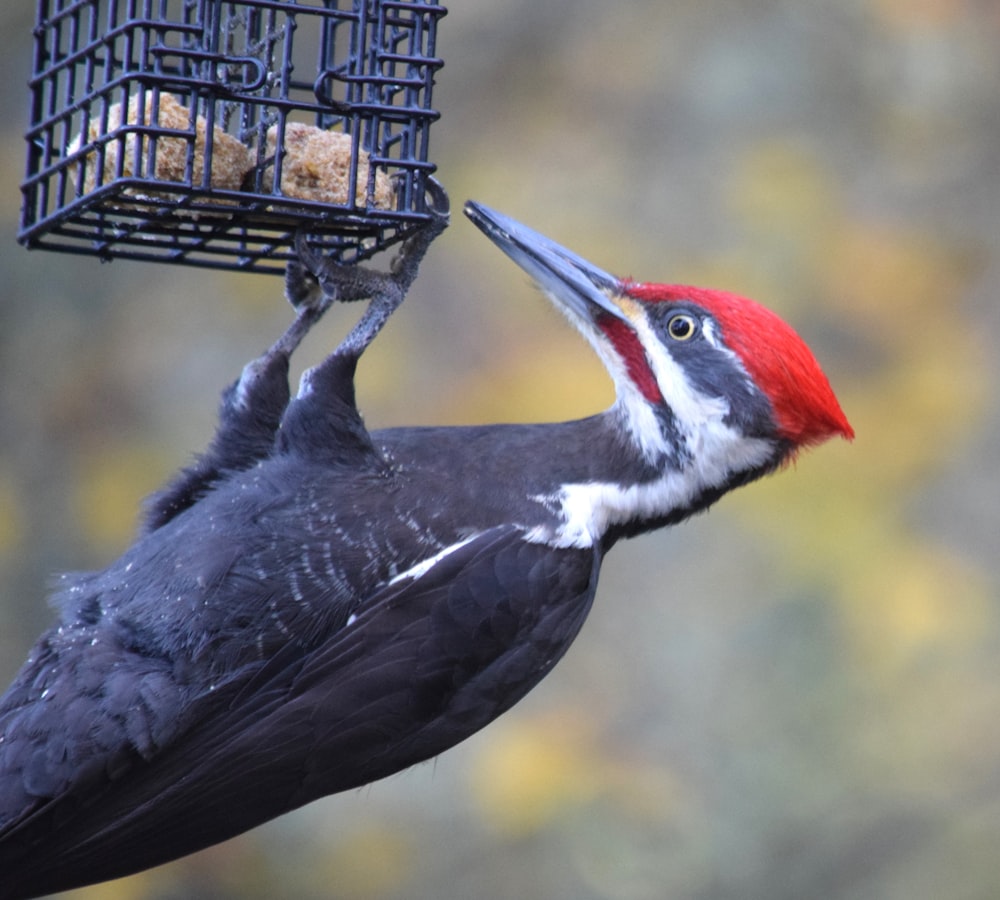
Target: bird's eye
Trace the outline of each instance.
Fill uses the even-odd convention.
[[[691,315],[685,314],[678,314],[671,317],[667,323],[667,331],[671,338],[678,341],[685,341],[693,337],[696,332],[696,321]]]

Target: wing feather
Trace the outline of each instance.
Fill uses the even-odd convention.
[[[364,601],[350,622],[308,651],[292,642],[261,663],[245,666],[177,711],[190,724],[162,748],[145,710],[160,704],[169,688],[153,677],[127,695],[140,701],[105,740],[95,722],[95,760],[86,761],[102,773],[60,795],[58,785],[11,828],[0,830],[0,897],[12,900],[116,877],[173,859],[234,835],[324,795],[362,785],[439,754],[492,721],[529,691],[564,653],[587,615],[596,585],[599,558],[594,550],[556,549],[527,542],[519,528],[497,527],[461,544],[413,577],[402,576]],[[133,753],[119,777],[114,734],[127,734]]]

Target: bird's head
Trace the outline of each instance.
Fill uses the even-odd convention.
[[[613,277],[548,238],[476,202],[466,204],[466,214],[495,243],[536,280],[595,347],[616,384],[617,406],[633,439],[651,464],[671,455],[714,471],[705,473],[707,482],[725,483],[749,473],[770,469],[794,456],[797,450],[839,436],[850,439],[854,434],[822,370],[804,341],[779,316],[751,300],[726,292],[675,285],[649,284]]]

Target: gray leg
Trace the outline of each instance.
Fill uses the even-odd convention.
[[[359,356],[379,332],[391,314],[401,303],[416,277],[421,262],[431,243],[447,227],[449,219],[449,202],[446,192],[436,180],[428,179],[428,191],[432,221],[405,242],[392,262],[388,273],[379,272],[356,265],[345,265],[323,257],[309,247],[303,233],[296,237],[297,261],[290,266],[286,275],[286,295],[291,303],[300,310],[299,317],[286,335],[295,332],[289,339],[301,340],[297,326],[303,320],[303,333],[335,302],[370,301],[366,312],[337,349],[335,353]]]
[[[334,302],[369,301],[366,311],[338,348],[319,364],[303,373],[297,395],[288,405],[276,436],[276,450],[325,464],[364,466],[377,465],[379,458],[356,407],[354,387],[354,373],[360,356],[404,298],[416,276],[422,259],[431,243],[448,225],[448,197],[435,181],[430,189],[432,221],[404,243],[387,273],[373,271],[356,265],[345,266],[314,253],[301,235],[295,243],[301,269],[290,274],[289,299],[300,306],[300,318],[312,308],[318,316]]]

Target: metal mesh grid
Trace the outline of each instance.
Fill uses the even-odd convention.
[[[404,238],[427,220],[423,184],[435,167],[427,161],[429,128],[438,115],[430,106],[434,74],[443,62],[434,56],[437,22],[446,9],[420,0],[39,0],[35,27],[28,156],[19,239],[30,247],[251,271],[282,272],[297,228],[307,227],[317,246],[349,263]],[[331,170],[296,156],[299,136],[317,128],[349,136],[337,142],[338,192],[321,191]]]

